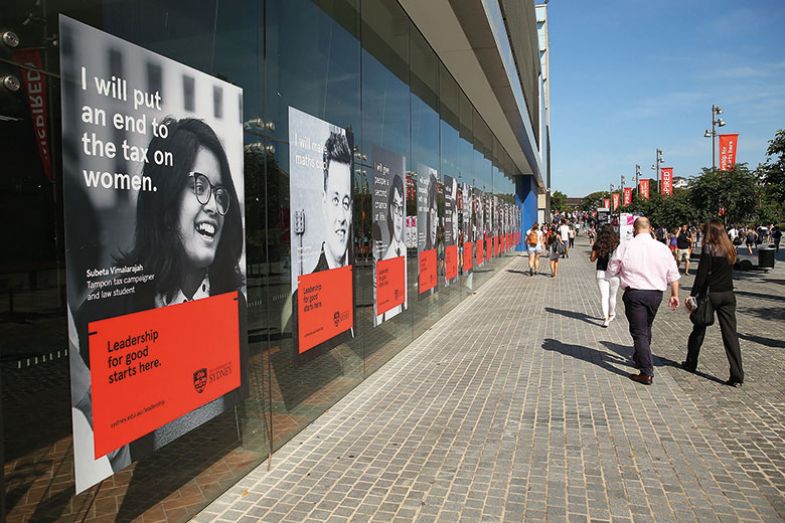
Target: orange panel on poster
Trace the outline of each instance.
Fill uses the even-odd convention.
[[[159,428],[171,421],[239,387],[241,382],[239,346],[238,295],[236,291],[184,303],[88,323],[95,457],[98,458]]]
[[[423,293],[435,287],[437,283],[437,265],[436,250],[434,249],[424,251],[420,252],[419,259],[419,293]]]
[[[476,266],[481,266],[483,262],[483,241],[478,239],[477,243],[476,256]]]
[[[457,245],[452,245],[445,248],[445,277],[447,281],[451,281],[458,277],[458,252]]]
[[[338,335],[353,328],[352,265],[298,276],[298,350],[300,354]]]
[[[463,259],[463,266],[464,272],[468,271],[472,269],[473,261],[473,242],[464,242]]]
[[[405,256],[401,256],[376,262],[376,287],[377,307],[376,314],[380,315],[396,307],[404,304],[405,298]]]

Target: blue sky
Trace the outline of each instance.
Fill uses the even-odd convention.
[[[674,166],[674,176],[694,176],[711,163],[711,141],[702,134],[711,124],[711,103],[721,106],[728,125],[719,132],[740,133],[737,160],[753,167],[764,160],[767,143],[778,129],[785,129],[785,0],[680,0],[602,0],[591,2],[580,0],[551,0],[549,7],[552,164],[552,188],[576,197],[619,184],[621,174],[633,179],[635,163],[640,164],[644,175],[655,176],[650,167],[654,162],[656,147],[664,150],[665,166]]]

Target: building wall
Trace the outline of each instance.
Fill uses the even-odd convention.
[[[10,520],[96,520],[117,514],[121,520],[143,516],[183,522],[276,450],[485,282],[506,261],[501,257],[486,262],[487,271],[461,274],[459,281],[422,299],[417,299],[418,252],[410,250],[407,257],[409,309],[377,327],[372,325],[373,279],[370,257],[373,150],[378,146],[405,157],[405,169],[415,177],[420,163],[438,170],[441,182],[447,175],[507,202],[518,202],[525,220],[536,219],[536,194],[530,176],[514,176],[508,154],[398,3],[390,0],[231,0],[203,10],[184,0],[147,3],[130,0],[39,3],[21,0],[0,12],[0,26],[18,31],[24,47],[43,47],[43,66],[50,94],[48,112],[53,149],[53,183],[45,178],[32,133],[32,122],[21,95],[0,94],[2,113],[20,118],[13,126],[1,126],[0,154],[12,168],[0,182],[0,209],[16,249],[0,254],[0,314],[13,320],[3,326],[2,394],[5,514]],[[245,132],[245,210],[250,394],[243,402],[78,496],[74,494],[69,378],[68,351],[63,223],[59,90],[59,50],[40,35],[56,35],[60,13],[238,86],[244,90],[243,118],[272,124]],[[287,115],[291,106],[354,133],[356,203],[354,297],[356,321],[355,338],[303,363],[293,357],[289,222],[289,133]],[[19,74],[18,68],[2,63],[2,73]],[[536,54],[526,59],[531,69],[537,63]],[[197,317],[195,327],[210,323]]]

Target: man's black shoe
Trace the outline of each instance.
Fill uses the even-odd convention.
[[[681,368],[689,372],[694,373],[696,372],[697,368],[697,366],[691,364],[686,361],[681,362]]]
[[[730,379],[724,383],[726,384],[724,385],[732,386],[730,387],[738,388],[742,387],[743,382],[741,381],[736,380],[732,379]]]
[[[629,378],[634,381],[646,385],[651,385],[653,381],[653,376],[648,375],[641,373],[639,374],[629,374]]]

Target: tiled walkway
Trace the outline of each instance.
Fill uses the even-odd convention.
[[[785,519],[785,365],[785,322],[782,317],[785,290],[781,273],[742,275],[739,285],[739,321],[748,382],[742,389],[728,388],[707,376],[691,375],[669,364],[682,359],[690,326],[685,314],[662,307],[655,323],[655,352],[659,355],[654,386],[637,385],[628,379],[630,342],[619,299],[619,319],[608,329],[601,328],[593,270],[586,258],[588,247],[580,242],[577,250],[560,264],[560,277],[528,276],[525,258],[515,258],[488,283],[276,453],[269,473],[264,464],[201,513],[196,521],[446,521],[767,521]],[[700,367],[719,379],[726,380],[727,366],[718,333],[710,332]]]

